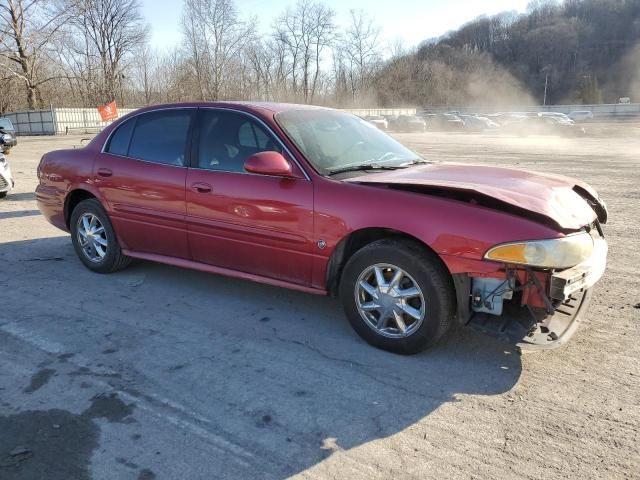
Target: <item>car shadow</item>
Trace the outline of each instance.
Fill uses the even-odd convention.
[[[17,211],[0,212],[0,220],[5,219],[13,218],[17,218],[31,216],[36,216],[41,214],[39,210],[21,210]]]
[[[11,193],[6,197],[8,202],[9,201],[26,201],[35,200],[35,192],[24,192],[22,193]]]
[[[127,391],[141,400],[157,394],[182,407],[180,412],[196,411],[202,425],[230,438],[255,459],[244,466],[244,478],[284,478],[322,465],[330,456],[399,434],[417,437],[422,451],[429,448],[429,436],[437,432],[428,426],[431,413],[467,395],[492,396],[506,393],[517,384],[522,368],[521,357],[515,350],[474,332],[462,331],[431,350],[414,356],[393,355],[368,346],[352,331],[337,300],[148,262],[135,262],[129,269],[110,275],[96,275],[86,270],[75,256],[68,236],[8,243],[0,243],[0,260],[6,263],[12,275],[0,276],[0,285],[15,293],[4,300],[5,317],[24,322],[22,328],[39,328],[37,336],[62,345],[74,345],[71,353],[109,365],[103,354],[106,348],[118,351],[118,361],[110,366],[136,387]],[[191,463],[178,452],[175,457],[165,454],[153,470],[162,471],[164,462],[183,462],[187,472]],[[39,308],[45,314],[59,312],[54,326],[36,321]],[[216,474],[216,465],[199,465],[199,473]],[[29,317],[21,317],[25,301],[31,304]],[[56,291],[44,301],[41,291]],[[394,462],[393,456],[376,462]]]

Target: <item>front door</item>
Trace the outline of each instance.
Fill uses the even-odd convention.
[[[187,225],[190,250],[194,260],[221,267],[309,286],[311,279],[311,257],[313,238],[313,186],[298,166],[291,163],[297,178],[286,178],[246,173],[243,167],[245,159],[254,153],[272,150],[281,152],[287,158],[280,142],[258,121],[244,113],[220,109],[200,109],[198,116],[198,124],[195,135],[192,165],[187,174]]]

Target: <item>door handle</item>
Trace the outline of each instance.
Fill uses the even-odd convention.
[[[210,193],[212,190],[212,186],[206,183],[197,182],[192,184],[191,185],[191,189],[196,192],[199,193]]]
[[[105,168],[99,168],[97,172],[99,176],[106,177],[111,177],[113,174],[112,170]]]

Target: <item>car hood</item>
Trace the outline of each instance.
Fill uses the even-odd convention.
[[[426,193],[437,195],[441,191],[466,192],[492,198],[512,207],[512,211],[521,213],[532,212],[536,218],[542,216],[564,230],[578,230],[599,218],[602,223],[606,223],[606,208],[593,189],[586,183],[563,176],[506,168],[456,164],[431,164],[429,165],[360,175],[346,180],[350,182],[375,185],[384,184],[394,188],[411,187],[426,188]]]

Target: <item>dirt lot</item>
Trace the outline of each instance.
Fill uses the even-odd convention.
[[[124,272],[106,276],[89,273],[76,258],[68,236],[53,228],[40,216],[34,200],[35,168],[42,152],[79,143],[79,137],[23,138],[10,157],[17,184],[15,192],[0,203],[0,479],[237,479],[290,477],[354,479],[393,478],[640,478],[640,223],[638,219],[640,172],[640,125],[593,126],[594,136],[579,139],[497,137],[455,134],[405,134],[397,137],[432,160],[495,164],[574,175],[591,183],[607,201],[611,219],[605,230],[610,242],[610,263],[605,277],[597,288],[589,319],[565,349],[524,355],[479,334],[467,331],[431,351],[414,357],[399,357],[368,347],[350,330],[337,301],[176,268],[140,262]]]

